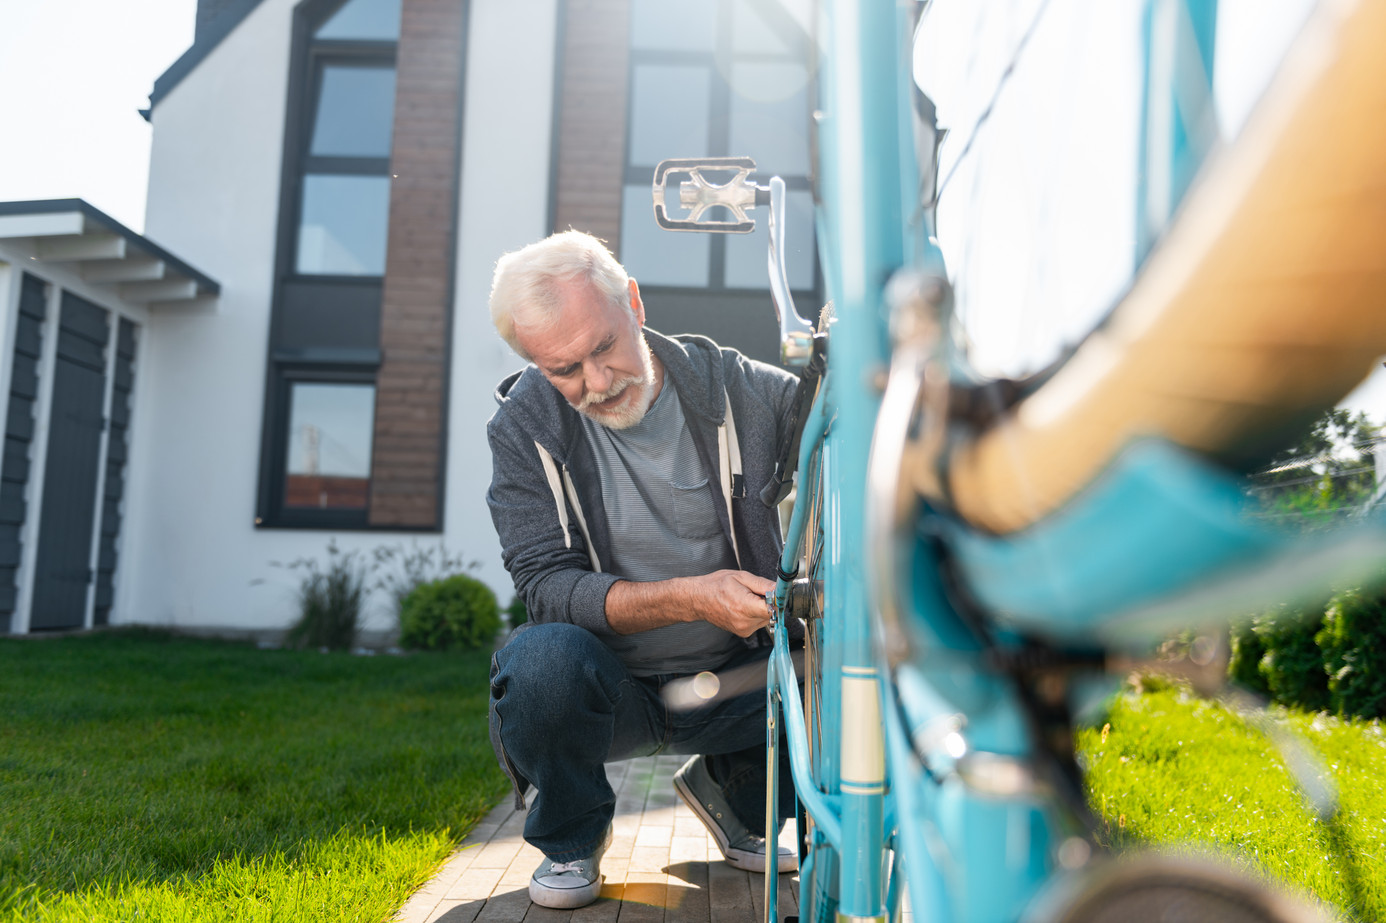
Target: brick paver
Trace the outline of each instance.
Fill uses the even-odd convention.
[[[689,808],[673,793],[672,776],[687,757],[659,756],[608,764],[608,776],[617,794],[613,844],[601,863],[605,881],[599,901],[573,911],[557,911],[533,905],[528,898],[528,881],[541,856],[521,838],[523,817],[508,798],[485,818],[430,882],[420,889],[397,914],[394,923],[705,923],[753,923],[763,916],[763,877],[727,866],[714,841]],[[798,876],[779,876],[780,915],[795,913]],[[781,838],[781,845],[794,849],[794,824],[790,822]]]

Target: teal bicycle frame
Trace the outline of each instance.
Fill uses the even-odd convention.
[[[881,716],[881,677],[872,639],[864,524],[870,448],[880,395],[863,371],[885,366],[889,348],[880,319],[884,284],[899,267],[922,261],[927,231],[907,210],[912,197],[901,194],[917,183],[907,96],[899,93],[900,75],[909,73],[911,25],[907,8],[878,3],[827,10],[821,31],[831,42],[820,73],[823,88],[819,135],[821,208],[818,223],[826,285],[839,319],[832,326],[830,363],[801,442],[800,471],[821,469],[822,503],[835,524],[822,557],[833,577],[824,581],[823,609],[834,617],[822,621],[823,676],[820,739],[842,746],[819,749],[817,764],[811,767],[798,689],[783,629],[778,630],[769,696],[773,708],[782,699],[795,778],[806,812],[816,820],[800,878],[805,887],[829,877],[810,874],[816,866],[840,861],[838,913],[849,919],[878,919],[883,915],[885,835],[895,825],[887,795]],[[780,570],[794,573],[810,503],[796,502]],[[833,907],[829,895],[802,895],[801,906]],[[777,611],[782,614],[789,583],[781,578],[776,588]],[[855,716],[849,727],[837,724],[841,714]],[[767,907],[772,907],[774,888],[767,887]]]
[[[949,388],[948,281],[920,192],[920,177],[916,133],[911,67],[915,4],[828,2],[821,11],[816,190],[821,265],[833,311],[830,359],[806,419],[798,452],[799,485],[773,598],[776,620],[768,680],[768,766],[775,768],[782,720],[798,796],[810,823],[801,854],[800,912],[813,923],[895,919],[906,887],[919,920],[983,923],[1034,919],[1066,872],[1083,869],[1096,849],[1072,751],[1049,738],[1068,729],[1069,701],[1056,706],[1034,682],[1049,665],[1101,682],[1106,651],[1154,643],[1179,624],[1160,605],[1172,592],[1286,552],[1288,539],[1246,522],[1240,482],[1196,456],[1157,439],[1132,445],[1060,513],[1014,535],[996,536],[973,529],[898,485],[905,443],[929,444],[929,392]],[[1141,257],[1171,218],[1208,148],[1193,126],[1210,96],[1214,1],[1150,0],[1180,4],[1193,27],[1157,53],[1200,60],[1201,88],[1152,86],[1148,60],[1143,105],[1174,113],[1157,132],[1146,117],[1141,172],[1168,175],[1168,202],[1140,193]],[[806,359],[814,337],[789,300],[781,266],[783,184],[757,187],[745,179],[755,163],[742,158],[703,165],[739,173],[720,200],[746,230],[746,208],[770,204],[770,271],[787,357]],[[806,668],[811,702],[804,706],[785,621],[806,614],[816,637]],[[670,219],[661,206],[666,164],[656,174],[656,215],[666,228],[709,229]],[[767,836],[773,842],[779,823],[774,771],[767,797]],[[779,920],[776,881],[765,876],[767,918]],[[1364,562],[1381,554],[1380,530],[1358,555]],[[669,169],[697,172],[694,161],[669,161]]]

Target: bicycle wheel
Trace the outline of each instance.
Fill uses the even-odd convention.
[[[807,504],[802,571],[809,582],[810,602],[805,628],[803,701],[810,760],[815,777],[821,779],[830,769],[822,735],[824,716],[824,633],[821,585],[823,552],[826,537],[824,520],[821,456],[815,452],[810,468],[801,474],[799,501]],[[797,919],[803,923],[830,923],[835,920],[838,904],[839,863],[836,851],[826,843],[814,848],[814,819],[801,812],[800,845],[800,912]]]
[[[1027,917],[1026,923],[1128,923],[1132,921],[1176,919],[1184,923],[1328,923],[1320,909],[1275,892],[1215,859],[1202,861],[1165,856],[1147,856],[1131,861],[1113,863],[1095,870],[1075,881],[1063,883]]]

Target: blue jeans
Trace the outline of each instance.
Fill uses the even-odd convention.
[[[690,711],[669,711],[660,695],[660,688],[677,676],[635,677],[599,638],[583,628],[567,624],[532,624],[523,626],[492,659],[490,718],[491,738],[501,764],[516,786],[517,808],[529,784],[538,790],[525,822],[524,839],[556,862],[574,861],[594,852],[614,814],[615,796],[605,774],[604,762],[662,753],[707,755],[711,772],[738,818],[753,832],[763,828],[766,778],[765,722],[766,698],[764,687]],[[790,816],[796,808],[785,748],[781,747],[780,818]],[[748,649],[719,670],[768,659],[770,648]]]

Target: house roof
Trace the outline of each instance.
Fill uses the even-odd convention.
[[[91,285],[108,290],[126,302],[154,307],[203,305],[221,293],[219,283],[81,199],[0,202],[0,242],[14,245],[33,260],[69,264]]]
[[[263,0],[230,0],[206,26],[199,24],[194,42],[155,82],[150,95],[150,109],[140,111],[148,119],[150,113],[160,100],[175,88],[251,12],[260,4]]]

